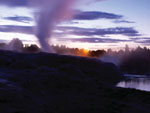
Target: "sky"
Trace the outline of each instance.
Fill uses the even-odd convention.
[[[60,10],[62,13],[54,11],[56,12],[52,13],[57,16],[55,13],[66,16],[69,18],[63,19],[55,22],[55,27],[53,24],[51,35],[49,35],[49,43],[55,45],[59,44],[60,45],[65,45],[69,47],[77,48],[96,49],[106,49],[110,48],[116,50],[123,49],[127,43],[130,48],[134,48],[138,46],[144,47],[145,46],[150,48],[150,28],[149,30],[150,22],[150,0],[82,0],[78,0],[78,2],[74,4],[71,8],[72,8],[71,13]],[[26,3],[29,0],[0,0],[0,43],[7,42],[14,38],[18,38],[24,42],[22,43],[33,44],[38,44],[38,40],[37,35],[35,35],[36,30],[37,20],[36,20],[39,15],[39,7],[35,7],[27,6]],[[48,7],[51,7],[51,0],[45,0],[45,4],[47,2]],[[45,33],[45,29],[40,31]],[[41,23],[45,23],[44,21],[40,21]],[[35,5],[34,0],[31,0]],[[69,14],[69,17],[66,14]]]

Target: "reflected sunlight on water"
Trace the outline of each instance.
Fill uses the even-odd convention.
[[[147,77],[143,76],[143,77],[138,75],[138,77],[135,75],[136,76],[132,75],[131,76],[127,76],[127,80],[119,82],[117,85],[117,87],[129,88],[133,88],[141,90],[148,91],[150,92],[150,77]]]

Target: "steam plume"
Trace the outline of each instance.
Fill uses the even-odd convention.
[[[48,43],[48,39],[51,37],[53,28],[54,26],[63,20],[70,18],[72,13],[72,9],[71,8],[73,4],[76,1],[76,2],[79,0],[36,0],[37,2],[36,2],[39,7],[40,5],[40,9],[39,18],[37,20],[37,29],[36,36],[38,37],[40,44],[42,48],[45,52],[53,52],[53,51],[50,47]],[[89,0],[89,1],[94,1],[92,2],[100,1],[104,1],[102,0]],[[33,0],[31,1],[34,1],[35,4],[35,0]],[[83,0],[86,1],[84,2],[88,1],[88,0]]]
[[[0,5],[5,5],[11,7],[29,7],[33,8],[38,9],[38,13],[35,13],[36,21],[37,25],[36,30],[36,35],[38,39],[42,49],[46,52],[53,52],[53,51],[50,47],[48,41],[49,38],[51,37],[54,26],[63,20],[64,20],[71,17],[70,15],[71,13],[71,8],[74,1],[78,1],[76,0],[0,0]]]
[[[38,12],[38,17],[37,15],[34,17],[37,17],[36,20],[37,26],[36,31],[36,35],[38,39],[42,49],[46,52],[53,52],[53,51],[50,46],[48,42],[50,40],[47,40],[51,37],[54,26],[63,20],[64,20],[71,17],[71,12],[72,12],[71,8],[74,2],[79,1],[77,0],[0,0],[0,5],[5,5],[13,7],[30,7],[39,9]],[[82,0],[85,1],[103,1],[101,0]]]
[[[39,14],[37,19],[37,23],[36,36],[38,37],[40,44],[42,48],[45,52],[53,52],[53,51],[50,47],[48,41],[49,38],[51,37],[53,28],[54,26],[63,20],[64,20],[70,17],[71,11],[71,7],[74,0],[39,0],[37,6],[39,3],[40,8],[40,12],[37,14]]]

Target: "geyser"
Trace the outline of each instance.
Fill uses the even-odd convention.
[[[38,37],[39,41],[40,44],[43,51],[48,52],[54,52],[50,46],[49,43],[49,38],[51,37],[53,28],[54,28],[54,26],[63,20],[67,19],[71,17],[70,14],[71,16],[71,7],[73,3],[74,0],[37,0],[39,1],[35,3],[37,3],[36,6],[38,6],[39,10],[38,16],[36,15],[37,18],[36,19],[37,26],[36,31],[36,36]]]
[[[0,5],[3,5],[11,7],[31,7],[29,8],[37,9],[35,13],[36,26],[36,30],[35,34],[37,37],[41,46],[42,50],[46,52],[54,52],[51,48],[49,44],[49,38],[51,37],[54,26],[63,20],[65,20],[71,17],[71,8],[73,4],[74,1],[78,1],[76,0],[0,0]]]
[[[67,19],[71,17],[73,4],[75,2],[80,1],[82,0],[0,0],[0,5],[3,5],[11,7],[29,7],[34,9],[38,9],[39,10],[35,13],[36,26],[36,30],[35,34],[37,37],[41,46],[42,50],[46,52],[55,52],[52,49],[49,44],[49,38],[51,37],[54,26],[62,21]],[[82,1],[86,2],[93,1],[93,2],[100,1],[104,1],[102,0],[83,0]]]

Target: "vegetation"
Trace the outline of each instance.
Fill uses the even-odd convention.
[[[62,46],[56,45],[57,46],[51,45],[51,49],[52,47],[57,54],[66,55],[80,56],[89,57],[99,57],[105,54],[106,52],[103,50],[96,50],[94,51],[82,48],[83,49],[75,48],[71,48],[61,45]],[[28,45],[28,44],[23,45],[22,41],[18,39],[12,39],[14,40],[10,41],[11,42],[7,44],[3,43],[0,43],[0,49],[5,50],[9,50],[17,52],[28,53],[36,53],[41,52],[41,49],[35,44]]]
[[[150,75],[150,50],[145,47],[145,48],[138,47],[137,49],[130,52],[123,57],[122,57],[120,65],[120,68],[125,72],[132,74],[137,74]]]
[[[115,58],[120,62],[119,65],[120,68],[123,72],[133,74],[137,74],[150,75],[150,49],[149,49],[145,47],[143,48],[139,47],[134,50],[130,50],[130,48],[126,44],[125,50],[115,51],[110,50],[112,49],[108,49],[108,51],[102,50],[91,50],[75,48],[71,48],[61,45],[62,46],[56,45],[57,46],[52,45],[51,46],[57,54],[66,55],[79,56],[90,57],[99,58],[103,56],[107,55],[111,56]],[[28,45],[23,45],[22,41],[18,39],[13,39],[10,43],[6,44],[4,43],[0,43],[0,49],[6,50],[10,50],[18,52],[27,53],[37,53],[41,52],[41,50],[38,46],[34,44]]]

